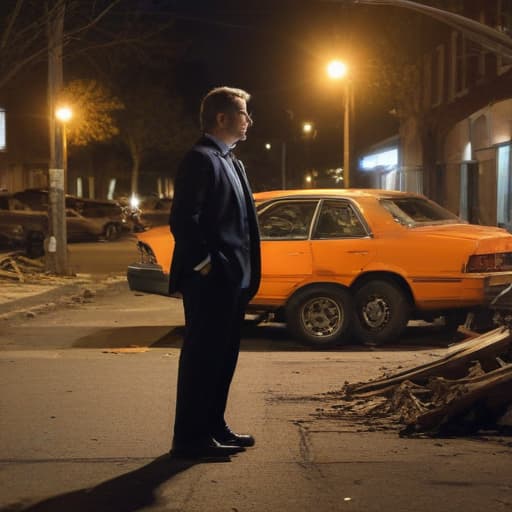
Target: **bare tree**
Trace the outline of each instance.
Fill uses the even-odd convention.
[[[93,40],[87,41],[85,36],[93,28],[97,28],[106,19],[108,14],[120,5],[122,0],[84,2],[65,0],[2,0],[0,7],[0,89],[7,85],[22,72],[32,65],[46,60],[48,53],[48,29],[65,9],[66,21],[62,36],[62,43],[63,47],[75,46],[82,49],[108,43],[107,34],[103,34],[103,40],[99,37],[100,31],[96,32]],[[113,39],[119,45],[120,37]]]
[[[158,150],[163,151],[170,151],[182,149],[185,143],[190,143],[191,136],[195,131],[191,123],[184,118],[182,101],[179,96],[167,90],[163,85],[155,84],[140,83],[129,90],[122,98],[126,109],[118,112],[120,135],[121,139],[128,149],[132,160],[131,181],[131,193],[137,193],[141,165],[150,152]]]
[[[61,103],[73,105],[73,116],[66,128],[68,143],[73,146],[85,146],[92,142],[104,142],[120,134],[114,114],[124,108],[123,103],[109,91],[106,87],[95,80],[73,80],[66,85],[61,96]]]

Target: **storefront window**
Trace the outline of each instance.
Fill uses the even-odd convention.
[[[5,110],[1,109],[0,110],[0,151],[4,151],[6,148],[6,121]]]
[[[511,180],[511,166],[510,151],[511,145],[509,144],[498,147],[497,178],[497,217],[498,225],[506,226],[510,226],[511,222],[511,215],[510,194],[512,193]]]

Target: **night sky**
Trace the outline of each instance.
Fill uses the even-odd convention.
[[[213,86],[228,85],[244,88],[254,96],[249,105],[255,119],[255,125],[249,136],[248,146],[263,145],[265,140],[276,142],[285,137],[295,141],[290,147],[295,157],[313,167],[340,166],[342,152],[343,98],[341,86],[327,78],[325,68],[328,61],[333,58],[349,59],[356,92],[355,126],[353,144],[359,152],[369,145],[396,133],[396,122],[386,111],[387,106],[368,96],[367,80],[369,64],[376,57],[375,30],[387,12],[381,8],[352,7],[339,2],[311,0],[239,1],[174,0],[160,2],[161,8],[176,16],[175,35],[188,41],[188,45],[178,64],[177,81],[180,89],[186,95],[188,107],[195,116],[201,96]],[[300,141],[300,127],[305,120],[315,122],[317,135],[314,141]]]

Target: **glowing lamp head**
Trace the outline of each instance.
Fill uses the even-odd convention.
[[[312,123],[308,122],[305,122],[303,125],[303,132],[307,134],[309,134],[312,132],[313,128],[313,127]]]
[[[58,120],[62,122],[68,122],[72,117],[72,110],[68,107],[63,106],[63,107],[58,108],[55,113]]]
[[[347,65],[343,62],[338,60],[333,60],[328,64],[327,68],[327,72],[330,78],[335,79],[340,79],[346,76],[348,69]]]

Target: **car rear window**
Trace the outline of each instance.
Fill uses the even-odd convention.
[[[405,197],[393,198],[380,199],[380,204],[390,213],[396,222],[408,227],[413,227],[422,225],[456,223],[461,223],[466,222],[436,203],[425,198],[417,197]]]

